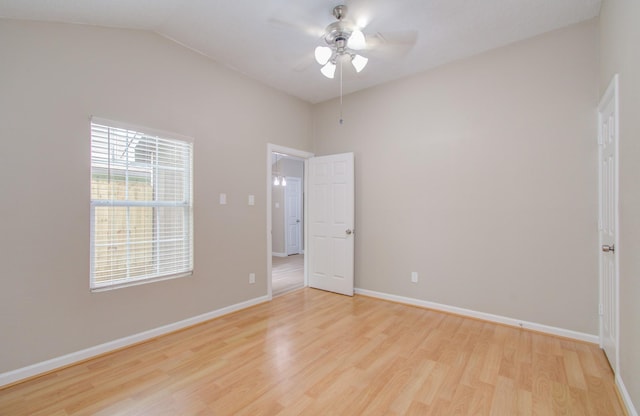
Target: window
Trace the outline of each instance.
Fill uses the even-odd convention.
[[[113,288],[192,274],[193,265],[192,141],[173,138],[166,134],[93,117],[91,123],[91,255],[90,286],[92,290]]]

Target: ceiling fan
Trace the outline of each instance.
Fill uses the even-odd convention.
[[[381,33],[375,30],[371,31],[369,27],[374,20],[382,22],[385,14],[393,13],[394,7],[385,7],[383,12],[380,6],[387,3],[383,0],[365,3],[352,0],[342,0],[348,3],[356,1],[353,11],[343,3],[332,8],[332,16],[337,19],[323,28],[312,22],[317,21],[317,17],[311,17],[308,13],[308,8],[297,3],[290,4],[279,13],[278,17],[269,18],[269,22],[284,28],[293,29],[300,34],[313,36],[317,40],[319,36],[322,44],[316,47],[314,52],[307,55],[292,66],[296,72],[305,70],[314,60],[321,65],[321,73],[328,78],[333,78],[335,74],[337,65],[349,61],[357,73],[362,71],[369,62],[369,58],[396,59],[408,52],[417,41],[418,34],[417,30],[407,30]],[[370,19],[377,14],[379,18]],[[363,8],[363,3],[368,6]]]
[[[357,73],[363,70],[371,58],[397,58],[410,50],[416,42],[419,33],[414,30],[408,30],[397,32],[386,32],[382,33],[375,31],[365,34],[367,28],[363,21],[371,22],[370,17],[357,16],[362,9],[361,4],[356,2],[361,6],[355,9],[355,14],[344,4],[335,6],[332,10],[332,15],[336,20],[323,28],[310,23],[314,19],[307,19],[301,18],[300,8],[293,8],[289,7],[282,13],[293,17],[288,19],[276,18],[269,19],[270,22],[283,27],[293,28],[298,32],[313,36],[316,40],[318,35],[322,44],[316,47],[313,54],[317,63],[321,65],[321,73],[328,78],[334,78],[337,65],[349,61]],[[302,62],[294,66],[294,70],[299,71],[306,69],[313,59],[307,62],[306,58]],[[292,10],[296,10],[296,16],[292,16]],[[371,14],[373,10],[369,9],[367,15]]]
[[[362,71],[368,63],[368,59],[356,52],[366,48],[366,39],[363,33],[355,23],[347,19],[346,16],[348,9],[346,5],[339,5],[333,8],[332,14],[337,20],[326,27],[323,38],[328,46],[319,46],[315,48],[315,58],[318,64],[322,65],[321,73],[328,78],[333,78],[335,73],[337,60],[343,57],[347,57],[351,62],[354,68],[358,73]]]

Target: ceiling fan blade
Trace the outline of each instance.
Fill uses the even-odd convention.
[[[391,32],[384,32],[386,33],[376,32],[375,34],[366,36],[366,52],[371,56],[395,58],[404,55],[410,51],[417,41],[418,37],[418,31],[412,30],[411,31]]]
[[[317,66],[319,71],[320,66],[316,62],[313,52],[312,51],[301,54],[303,55],[292,54],[278,53],[273,56],[273,59],[281,65],[283,69],[294,72],[304,72],[308,70],[311,66]]]
[[[408,46],[412,47],[417,41],[418,37],[418,31],[412,30],[411,31],[389,32],[382,33],[378,32],[372,35],[367,35],[366,38],[367,49],[371,49],[386,45],[389,46]]]
[[[277,18],[269,18],[268,23],[285,29],[292,30],[300,34],[305,34],[316,38],[320,38],[324,33],[324,28],[313,25],[301,23],[299,22],[289,21]]]
[[[292,66],[293,71],[298,72],[303,72],[305,71],[313,65],[316,64],[317,66],[315,59],[312,55],[309,54],[295,61]]]

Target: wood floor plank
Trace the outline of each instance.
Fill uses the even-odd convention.
[[[517,414],[518,402],[518,398],[517,391],[514,380],[504,377],[498,377],[496,383],[492,403],[491,401],[490,416],[513,415]]]
[[[472,399],[469,408],[468,415],[486,415],[491,413],[491,408],[492,400],[495,396],[495,391],[494,386],[489,385],[484,383],[480,383],[476,388]]]
[[[416,366],[412,370],[410,377],[404,384],[394,400],[389,407],[395,413],[403,415],[408,413],[410,408],[414,405],[420,387],[425,383],[427,378],[435,366],[435,362],[428,360],[419,360]],[[410,363],[414,362],[412,359]]]
[[[84,415],[350,415],[595,415],[624,416],[607,360],[598,346],[415,307],[360,296],[348,297],[307,288],[282,295],[270,302],[241,311],[0,390],[0,414],[73,416]]]
[[[530,416],[533,414],[532,397],[532,393],[530,390],[526,390],[518,389],[517,392],[517,409],[516,416]]]
[[[450,369],[448,365],[437,362],[435,362],[432,369],[425,382],[418,391],[416,395],[416,400],[420,401],[429,406],[433,406],[439,398],[440,391],[443,389],[444,382]]]
[[[582,367],[581,367],[578,355],[575,351],[571,350],[564,350],[563,353],[563,360],[565,371],[566,372],[569,386],[584,390],[588,389],[587,388]]]

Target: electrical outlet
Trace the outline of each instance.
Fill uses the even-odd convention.
[[[255,284],[255,273],[250,273],[249,276],[249,283],[251,284]]]
[[[254,206],[255,204],[255,196],[253,195],[249,195],[248,198],[248,205],[250,206]]]
[[[418,282],[418,273],[416,272],[412,272],[411,275],[411,282],[416,283]]]

